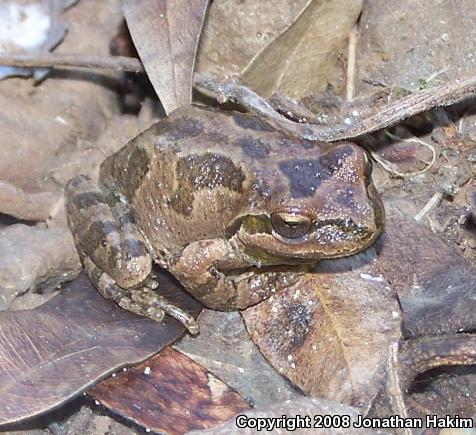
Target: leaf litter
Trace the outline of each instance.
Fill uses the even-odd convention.
[[[379,244],[357,257],[319,265],[315,273],[306,276],[296,291],[276,295],[273,299],[246,311],[244,317],[252,337],[272,364],[306,393],[327,397],[356,406],[354,412],[382,416],[398,413],[414,415],[445,410],[444,403],[452,403],[452,409],[464,415],[474,415],[472,404],[466,400],[468,388],[474,387],[474,374],[466,369],[471,368],[474,325],[473,255],[471,221],[468,215],[472,170],[468,145],[472,139],[470,128],[464,129],[467,112],[454,112],[452,107],[443,118],[441,109],[412,118],[405,124],[419,134],[432,129],[440,157],[434,166],[419,176],[401,180],[391,179],[377,168],[373,175],[387,208],[387,229]],[[279,46],[291,50],[297,39],[286,37],[287,29],[308,38],[304,15],[298,15],[305,7],[323,7],[326,2],[286,2],[268,13],[262,11],[263,4],[215,0],[211,6],[200,44],[196,69],[200,72],[219,71],[218,81],[239,73],[248,65],[250,71],[265,71],[267,66],[263,60]],[[395,70],[386,70],[387,105],[373,117],[365,117],[365,106],[348,105],[346,101],[329,108],[321,104],[316,115],[321,127],[311,129],[332,140],[362,135],[399,121],[405,116],[415,115],[436,105],[454,103],[474,88],[473,75],[459,83],[430,87],[426,84],[442,75],[437,72],[419,81],[419,69],[401,68],[397,60]],[[366,47],[379,44],[389,33],[378,33],[373,23],[378,22],[385,28],[383,17],[393,26],[392,14],[378,8],[376,0],[365,7],[360,26],[366,34],[349,45],[344,31],[339,36],[342,57],[330,49],[332,60],[322,65],[337,72],[349,48],[345,77],[357,91],[382,89],[382,80],[371,76],[361,61],[379,58],[382,63],[389,62],[381,52],[366,54]],[[317,76],[309,96],[303,95],[306,90],[292,85],[285,91],[272,87],[259,92],[288,92],[287,98],[318,101],[321,89],[343,95],[342,78],[331,84],[329,78]],[[30,171],[11,171],[11,165],[5,165],[5,180],[17,189],[45,191],[37,172],[33,178]],[[183,76],[164,94],[164,83],[155,90],[171,108],[188,100],[192,86]],[[395,74],[402,70],[415,74],[422,91],[399,101],[399,91],[391,86],[402,86]],[[197,41],[191,36],[186,45],[187,54],[180,58],[179,50],[163,53],[169,60],[164,64],[169,70],[174,63],[191,66]],[[396,138],[384,147],[378,142],[379,132],[356,140],[366,146],[374,146],[378,152],[398,150]],[[145,20],[141,38],[134,41],[147,70],[147,57],[154,63],[144,35],[152,22]],[[79,169],[85,161],[92,163],[93,170],[114,147],[96,155],[92,152],[72,165]],[[419,7],[431,22],[417,29],[422,40],[432,31],[432,12],[423,1]],[[68,179],[67,158],[53,172],[61,185]],[[192,20],[195,38],[203,15],[203,2]],[[326,126],[326,117],[334,109],[343,125]],[[300,64],[289,62],[296,70],[280,70],[283,77],[305,71]],[[404,149],[412,162],[422,158],[410,145]],[[436,42],[443,62],[450,45]],[[431,229],[425,230],[412,219],[429,203],[419,220]],[[289,404],[275,406],[292,414],[292,404],[302,400],[294,397]],[[234,341],[221,340],[224,353],[230,352]],[[126,18],[140,17],[140,5],[126,14]],[[393,382],[400,372],[406,373],[404,385]],[[282,121],[284,117],[273,115],[271,104],[265,114]],[[396,48],[390,58],[398,59],[398,41],[395,37]],[[399,10],[411,9],[407,2],[400,2]],[[113,104],[106,103],[108,115],[115,112]],[[439,360],[453,364],[453,369],[434,362]],[[399,26],[410,22],[403,12]],[[330,404],[333,413],[338,413],[340,404]],[[442,40],[453,40],[455,28]],[[356,17],[345,22],[349,32]],[[349,7],[349,14],[337,18],[344,20],[356,11]],[[140,26],[137,19],[128,21],[131,27]],[[316,367],[329,376],[315,376]],[[86,138],[91,145],[98,139],[96,135]],[[42,288],[34,281],[27,289]],[[150,73],[150,80],[165,80]],[[475,5],[465,5],[471,14]],[[465,43],[463,48],[471,51],[471,44]],[[464,169],[456,170],[462,160]],[[53,224],[61,226],[61,217]],[[358,58],[358,68],[351,64]],[[459,256],[458,248],[468,260]],[[440,201],[429,202],[433,196]]]
[[[0,349],[0,424],[14,423],[52,409],[85,390],[99,380],[121,368],[141,362],[172,342],[185,331],[183,325],[169,317],[160,323],[134,315],[117,307],[114,303],[103,298],[94,288],[87,277],[83,274],[56,297],[37,309],[5,312],[0,315],[1,344]],[[165,275],[160,275],[162,293],[195,315],[200,311],[200,304],[182,291],[176,283]]]
[[[167,347],[160,354],[125,372],[119,373],[114,378],[110,377],[95,387],[87,393],[104,405],[114,410],[122,416],[133,420],[145,427],[159,433],[182,434],[192,430],[204,429],[215,426],[226,421],[237,414],[250,409],[250,405],[212,373],[208,371],[179,352]]]

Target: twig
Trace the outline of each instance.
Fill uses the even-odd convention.
[[[329,142],[353,138],[385,128],[411,116],[415,115],[436,107],[450,105],[476,91],[476,75],[472,75],[463,79],[419,91],[389,103],[385,107],[375,109],[375,112],[360,120],[354,119],[352,124],[340,123],[325,127],[304,123],[297,123],[290,120],[279,113],[266,101],[250,89],[233,81],[218,81],[195,73],[194,84],[198,90],[222,103],[228,100],[236,102],[290,133],[314,141],[324,141]],[[127,57],[113,56],[89,56],[74,54],[48,53],[43,55],[16,54],[0,53],[0,65],[24,67],[69,67],[94,69],[107,69],[131,72],[144,72],[144,68],[139,59]]]
[[[114,56],[93,56],[77,54],[47,53],[49,54],[24,54],[0,53],[0,66],[30,67],[34,68],[47,67],[65,68],[66,67],[94,69],[101,69],[130,72],[144,72],[143,66],[139,59],[130,57]]]
[[[431,198],[423,208],[416,214],[414,218],[417,222],[421,222],[430,212],[433,209],[439,205],[443,197],[443,193],[441,192],[436,192]]]
[[[313,140],[325,140],[315,136],[314,128],[312,125],[304,123],[295,123],[279,113],[265,100],[249,88],[234,81],[219,81],[197,73],[194,76],[194,86],[201,92],[208,97],[215,98],[220,105],[230,101],[240,104],[251,112],[266,119],[270,123],[295,135]]]
[[[430,149],[432,153],[432,158],[430,162],[423,169],[415,171],[409,172],[401,172],[396,165],[380,156],[380,155],[373,151],[371,151],[372,156],[374,160],[382,166],[382,168],[394,176],[403,178],[407,178],[423,174],[429,171],[434,165],[437,159],[437,152],[434,146],[416,137],[410,138],[402,138],[398,136],[394,135],[387,131],[384,131],[388,136],[393,139],[408,143],[415,142],[420,144]]]
[[[346,76],[346,100],[349,101],[354,98],[355,86],[356,61],[357,43],[357,29],[358,28],[354,27],[351,32],[349,36],[348,58]]]
[[[308,124],[302,124],[291,121],[275,111],[271,105],[250,89],[233,81],[220,82],[195,74],[195,86],[202,92],[221,101],[229,100],[240,104],[249,110],[265,118],[271,123],[276,125],[292,134],[314,141],[325,141],[329,142],[339,140],[350,139],[388,127],[404,119],[436,107],[450,105],[476,91],[476,76],[473,72],[471,76],[441,85],[415,92],[398,100],[392,101],[382,108],[376,108],[374,112],[362,119],[354,119],[351,125],[343,123],[336,124],[325,127]]]

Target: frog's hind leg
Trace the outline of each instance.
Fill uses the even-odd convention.
[[[155,291],[156,285],[155,281],[151,281],[151,287],[144,286],[138,289],[123,289],[118,286],[113,279],[95,265],[88,257],[83,255],[82,260],[87,273],[100,293],[106,298],[114,300],[119,306],[136,314],[150,318],[156,321],[161,321],[166,313],[173,317],[184,325],[189,332],[194,335],[199,332],[199,326],[196,320],[188,313],[172,304]]]

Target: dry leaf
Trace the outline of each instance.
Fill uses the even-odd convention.
[[[346,46],[349,35],[361,12],[362,0],[310,0],[299,16],[285,32],[273,41],[257,55],[253,59],[241,74],[242,81],[262,96],[269,98],[272,93],[278,93],[294,98],[301,98],[311,93],[324,90],[329,83],[338,84],[341,73],[339,73],[338,59]]]
[[[426,227],[417,223],[408,213],[415,207],[409,198],[400,195],[393,197],[385,196],[387,222],[384,234],[377,244],[379,266],[385,277],[397,291],[404,315],[403,328],[405,336],[414,336],[448,334],[465,331],[474,331],[476,327],[476,268]]]
[[[55,204],[61,201],[59,193],[44,192],[38,193],[28,193],[10,184],[0,180],[0,213],[12,216],[18,219],[30,221],[46,221],[50,216],[50,212]]]
[[[46,288],[51,289],[68,279],[76,277],[81,269],[81,265],[69,229],[64,227],[45,229],[19,224],[14,224],[0,230],[0,311],[6,310],[16,297],[32,289],[40,291]]]
[[[162,352],[138,366],[116,376],[108,378],[87,393],[112,411],[146,428],[165,434],[182,434],[191,430],[209,428],[226,421],[237,413],[250,409],[249,405],[232,389],[211,373],[179,352],[167,347]]]
[[[251,339],[241,316],[238,312],[226,312],[204,309],[200,315],[200,334],[196,336],[184,336],[174,347],[195,361],[211,371],[240,393],[246,400],[256,406],[263,406],[287,400],[293,400],[302,395],[297,390],[269,364]]]
[[[357,91],[364,95],[375,91],[383,85],[391,87],[396,86],[411,90],[460,78],[474,71],[476,60],[474,56],[476,49],[476,3],[472,0],[459,0],[457,5],[450,1],[442,1],[436,8],[434,0],[401,0],[390,5],[386,0],[367,0],[359,25],[359,34],[356,50],[357,69],[355,82]]]
[[[167,113],[181,106],[191,104],[192,76],[198,42],[207,6],[209,0],[143,0],[139,2],[135,0],[125,0],[123,4],[124,15],[136,48],[147,72],[149,78]]]
[[[124,366],[137,363],[149,357],[179,337],[184,331],[184,326],[167,315],[162,324],[133,314],[121,309],[114,303],[102,297],[94,288],[84,274],[54,298],[37,309],[0,313],[0,425],[20,421],[45,412],[60,405],[112,372]],[[198,314],[199,304],[183,292],[175,282],[162,273],[159,277],[161,294],[194,314]]]
[[[210,5],[200,41],[197,57],[197,71],[206,75],[223,79],[240,73],[254,56],[284,31],[293,21],[309,0],[280,0],[266,1],[244,0],[214,0]]]
[[[385,380],[385,370],[389,346],[400,339],[400,312],[394,291],[387,284],[373,266],[371,251],[346,259],[321,262],[318,273],[305,275],[301,281],[284,291],[277,293],[266,301],[243,312],[244,319],[253,340],[275,368],[308,394],[364,408],[368,407]]]

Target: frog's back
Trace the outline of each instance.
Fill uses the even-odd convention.
[[[282,177],[282,163],[318,155],[321,149],[316,144],[288,137],[255,116],[236,112],[226,112],[192,106],[178,109],[165,119],[152,126],[117,153],[106,166],[110,166],[117,189],[128,199],[138,225],[155,249],[163,249],[169,253],[196,240],[226,237],[227,230],[241,214],[267,212],[267,202],[272,200],[274,191],[288,191],[289,185],[286,177]]]

